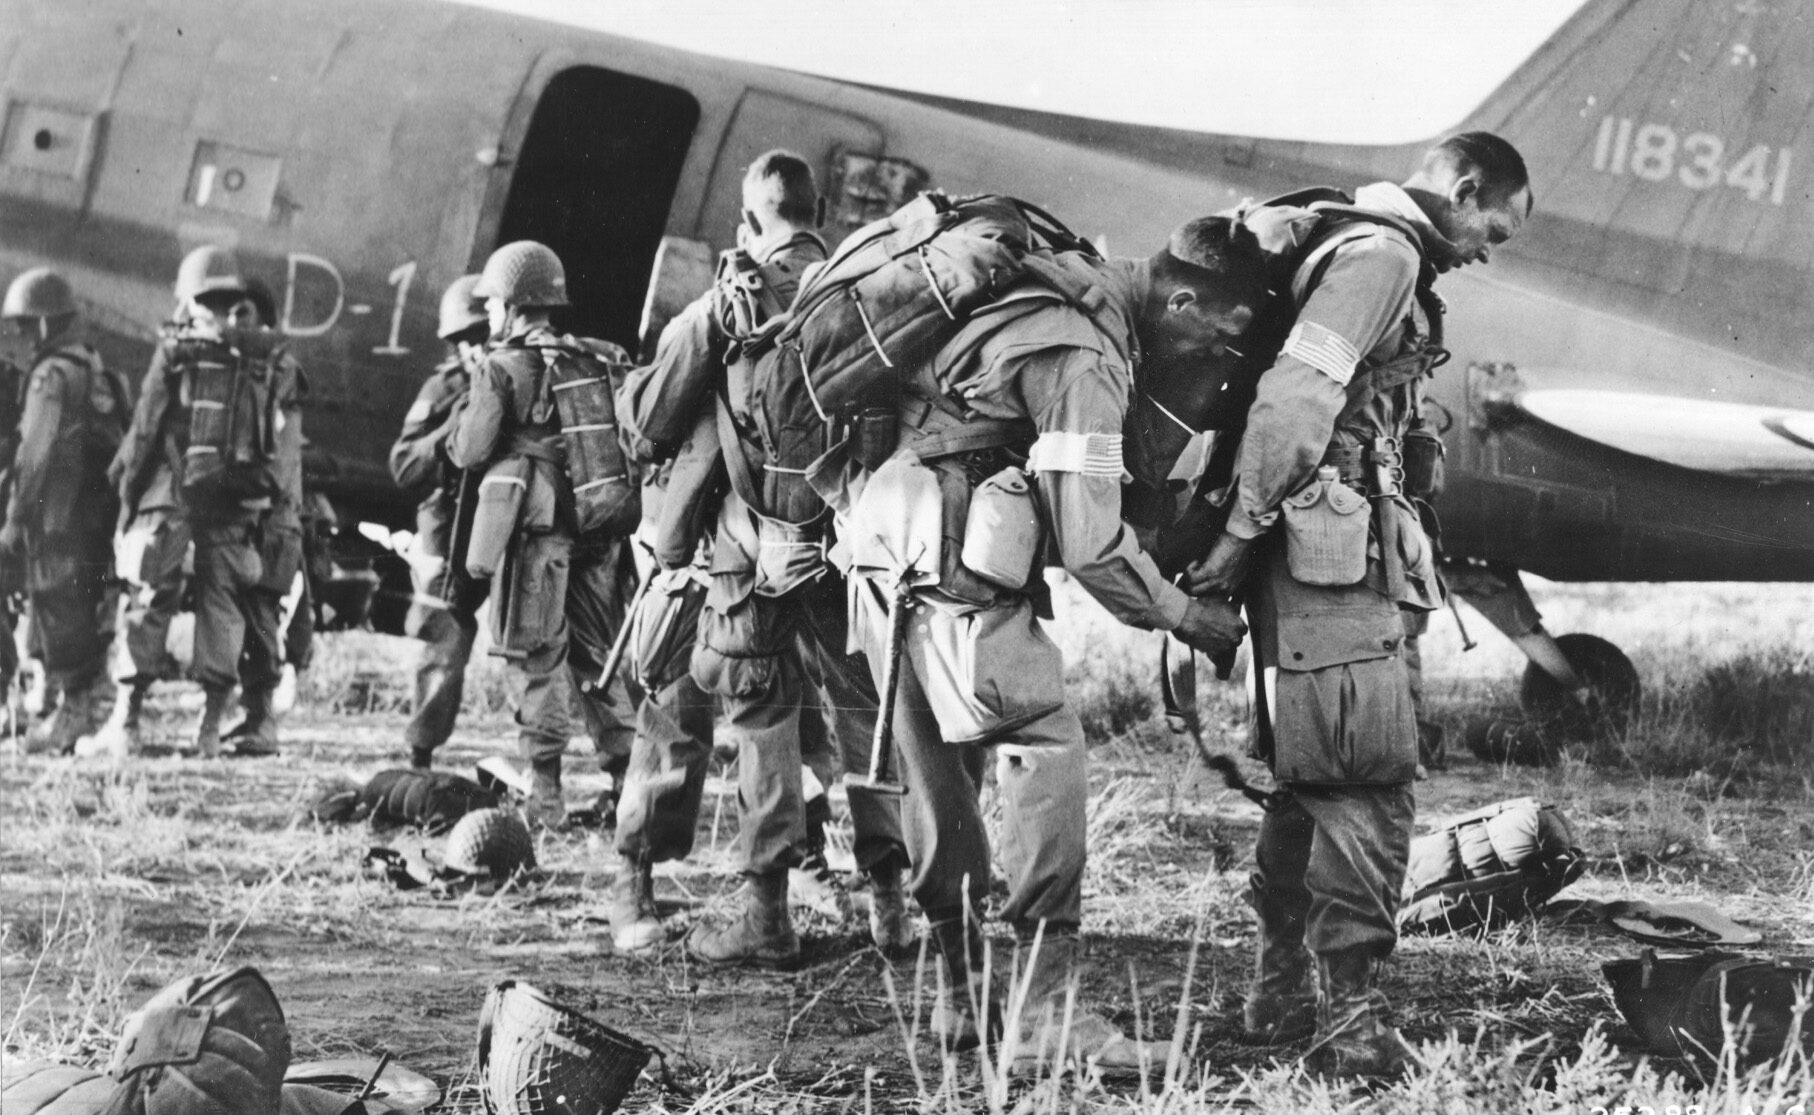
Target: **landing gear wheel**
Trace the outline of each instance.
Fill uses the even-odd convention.
[[[1641,687],[1636,670],[1628,658],[1611,642],[1590,634],[1575,633],[1557,637],[1557,645],[1590,691],[1585,704],[1576,701],[1573,694],[1534,662],[1527,665],[1520,687],[1520,705],[1532,721],[1559,735],[1572,739],[1585,739],[1622,732],[1637,708]]]

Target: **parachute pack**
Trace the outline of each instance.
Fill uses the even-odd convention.
[[[635,530],[641,515],[639,479],[632,474],[616,420],[614,395],[629,367],[622,349],[605,341],[563,335],[559,344],[540,347],[566,448],[566,469],[574,491],[576,528],[582,534],[598,531],[626,535]]]
[[[796,367],[775,369],[768,378],[777,383],[798,375],[821,420],[875,406],[891,406],[898,395],[901,372],[925,363],[977,312],[1032,274],[1065,293],[1071,287],[1048,261],[1051,254],[1076,251],[1097,257],[1095,249],[1048,214],[1029,203],[997,194],[954,199],[934,190],[850,235],[825,263],[807,273],[789,313],[773,321],[749,344],[762,361],[787,361]]]
[[[277,494],[279,486],[275,469],[279,366],[286,350],[274,334],[250,330],[227,330],[218,338],[191,333],[180,334],[174,339],[170,366],[180,374],[180,398],[190,413],[180,486],[184,497],[193,507],[220,508]]]
[[[1559,811],[1530,797],[1500,802],[1461,817],[1412,843],[1398,920],[1400,932],[1444,935],[1496,928],[1532,914],[1585,871],[1586,856],[1576,844],[1572,828]]]

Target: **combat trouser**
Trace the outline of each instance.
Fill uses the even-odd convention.
[[[451,735],[463,701],[465,673],[477,634],[477,612],[489,593],[490,581],[475,579],[446,564],[431,577],[418,580],[416,597],[406,617],[405,633],[423,642],[416,668],[411,718],[404,730],[405,744],[417,755],[427,755],[444,744]]]
[[[192,537],[186,520],[173,509],[153,509],[140,512],[120,541],[122,556],[120,573],[131,583],[124,612],[124,643],[129,673],[121,680],[141,689],[156,681],[175,679],[181,675],[180,667],[168,649],[169,628],[174,617],[181,611],[185,592],[185,565]]]
[[[1263,816],[1256,851],[1259,890],[1270,909],[1280,911],[1287,936],[1294,927],[1310,951],[1318,954],[1358,950],[1378,959],[1392,951],[1397,939],[1396,914],[1407,864],[1414,812],[1413,791],[1409,783],[1379,786],[1295,787],[1282,807]]]
[[[704,589],[691,580],[691,570],[652,573],[657,579],[643,598],[631,650],[619,670],[634,670],[644,694],[638,708],[637,731],[621,787],[615,822],[615,849],[622,856],[645,864],[685,858],[692,850],[707,771],[713,748],[716,701],[691,678],[690,665]]]
[[[1000,915],[1025,936],[1045,922],[1049,932],[1074,932],[1081,921],[1087,798],[1087,764],[1082,723],[1062,698],[1062,657],[1041,628],[1028,599],[1016,597],[990,608],[951,612],[938,603],[923,602],[910,614],[895,701],[894,734],[898,772],[908,791],[903,802],[903,820],[911,862],[910,889],[930,918],[961,918],[963,909],[980,910],[990,883],[990,851],[977,797],[988,747],[994,750],[1002,813],[1000,852],[1010,892]],[[888,658],[884,579],[851,578],[856,605],[869,613],[859,633],[878,687]],[[966,714],[979,717],[977,742],[946,742],[946,736],[962,739],[954,725]],[[947,650],[968,656],[968,670],[960,669]],[[939,633],[959,632],[956,641],[945,641]]]
[[[85,538],[68,534],[28,540],[27,581],[34,619],[42,645],[44,667],[50,680],[67,695],[90,687],[106,673],[108,652],[114,631],[111,540],[107,535]]]
[[[529,762],[558,760],[571,736],[576,670],[595,678],[624,615],[623,540],[577,546],[570,535],[554,532],[520,535],[500,575],[509,589],[493,601],[497,643],[522,691],[516,716],[522,757]],[[587,694],[609,729],[606,738],[598,741],[602,755],[619,746],[628,753],[630,700],[617,678],[608,698]]]
[[[725,698],[727,718],[743,737],[739,754],[739,860],[745,873],[762,876],[795,865],[807,835],[801,778],[803,724],[821,717],[809,695],[815,681],[822,684],[836,726],[834,730],[845,770],[866,771],[877,706],[876,690],[863,668],[846,657],[847,625],[843,583],[835,577],[823,576],[779,597],[750,596],[743,606],[771,613],[755,620],[757,629],[774,632],[780,645],[772,680],[760,693]],[[906,866],[908,858],[898,799],[846,782],[855,839],[854,856],[860,870]]]
[[[239,681],[247,691],[270,691],[279,684],[286,655],[281,611],[283,599],[291,590],[302,563],[302,544],[300,530],[296,526],[267,521],[256,530],[261,577],[244,597],[246,625],[239,670]]]
[[[249,637],[257,643],[259,660],[277,661],[279,655],[274,606],[266,616],[260,586],[265,572],[258,545],[259,525],[250,520],[198,521],[194,525],[195,557],[195,648],[191,674],[207,690],[226,692],[238,682],[240,660]]]
[[[652,863],[685,858],[692,850],[712,746],[716,702],[684,672],[672,683],[645,697],[640,705],[634,750],[625,774],[616,816],[615,847],[619,855]]]
[[[1358,950],[1377,959],[1390,952],[1396,941],[1396,915],[1414,821],[1412,783],[1417,763],[1417,730],[1403,648],[1405,629],[1398,607],[1366,583],[1334,588],[1305,586],[1291,580],[1281,547],[1270,542],[1257,565],[1251,608],[1268,725],[1261,739],[1277,778],[1291,793],[1292,804],[1264,818],[1257,851],[1262,901],[1302,924],[1305,943],[1315,953]]]
[[[602,691],[594,687],[614,642],[628,620],[628,605],[637,588],[637,574],[627,538],[604,542],[588,541],[576,545],[567,603],[570,625],[569,667],[587,735],[592,740],[601,768],[621,781],[630,759],[636,733],[637,709],[644,694],[629,672],[620,668],[608,687]]]

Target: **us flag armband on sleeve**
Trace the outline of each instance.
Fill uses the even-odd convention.
[[[1360,355],[1355,346],[1340,334],[1314,322],[1300,321],[1292,329],[1281,352],[1318,370],[1343,387],[1348,385],[1359,362]]]
[[[1119,434],[1059,432],[1055,431],[1040,434],[1029,451],[1028,470],[1035,472],[1068,472],[1121,480],[1124,470],[1122,458],[1123,436]]]

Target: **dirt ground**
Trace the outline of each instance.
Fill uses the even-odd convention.
[[[799,910],[806,962],[790,974],[707,969],[689,961],[677,939],[651,959],[614,956],[600,906],[610,860],[604,837],[583,831],[540,839],[540,879],[495,893],[445,897],[396,891],[360,870],[370,844],[439,846],[410,832],[320,826],[299,816],[320,783],[342,771],[361,778],[399,763],[402,714],[291,713],[279,759],[199,761],[174,750],[198,697],[179,686],[153,696],[153,725],[162,745],[116,769],[98,760],[0,756],[1,1007],[8,1054],[104,1063],[123,1017],[167,981],[224,965],[255,964],[273,984],[289,1018],[298,1060],[388,1053],[445,1084],[452,1112],[478,1111],[473,1038],[485,989],[503,978],[526,979],[599,1019],[667,1048],[682,1094],[639,1088],[627,1109],[684,1109],[700,1095],[728,1107],[840,1111],[861,1095],[876,1109],[919,1109],[944,1081],[974,1077],[971,1055],[946,1062],[924,1027],[934,979],[921,958],[890,963],[867,946],[862,921]],[[1131,1031],[1186,1041],[1197,1066],[1230,1081],[1296,1055],[1240,1044],[1237,1007],[1251,957],[1253,922],[1243,899],[1259,810],[1205,775],[1185,744],[1153,726],[1093,751],[1086,1001]],[[1702,897],[1763,930],[1770,950],[1814,950],[1814,822],[1806,780],[1694,783],[1568,764],[1543,771],[1485,765],[1464,754],[1417,788],[1423,825],[1498,799],[1531,793],[1564,806],[1591,861],[1569,897]],[[1407,939],[1386,981],[1407,1036],[1419,1041],[1537,1042],[1532,1058],[1569,1056],[1595,1027],[1629,1042],[1599,975],[1599,964],[1639,948],[1599,924],[1547,920],[1475,940]],[[715,768],[692,861],[658,868],[657,891],[676,937],[730,887],[735,790]],[[443,756],[449,770],[510,749],[507,717],[467,718]],[[570,804],[587,803],[601,781],[579,748],[571,750]],[[1210,742],[1232,752],[1237,744],[1214,731]]]

